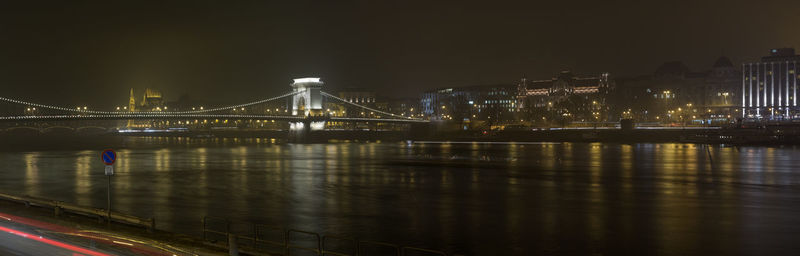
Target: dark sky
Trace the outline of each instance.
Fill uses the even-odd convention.
[[[58,104],[87,104],[100,107],[126,104],[129,88],[142,89],[146,87],[161,89],[171,101],[183,94],[196,98],[227,102],[243,102],[288,91],[291,78],[303,76],[320,76],[331,87],[367,87],[387,96],[415,96],[422,91],[439,87],[514,82],[523,75],[535,79],[548,78],[563,68],[581,74],[589,74],[608,71],[617,77],[652,73],[663,61],[682,60],[693,70],[707,70],[720,55],[729,56],[735,63],[760,57],[773,47],[800,47],[800,1],[526,1],[514,2],[492,1],[280,1],[18,1],[0,1],[0,95]]]

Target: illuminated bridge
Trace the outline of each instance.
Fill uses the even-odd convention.
[[[300,78],[291,83],[292,91],[285,94],[242,104],[214,108],[170,111],[110,111],[90,110],[86,108],[74,108],[36,103],[24,100],[0,97],[0,121],[11,127],[27,127],[31,126],[42,127],[65,126],[64,123],[70,123],[94,121],[129,121],[124,127],[132,127],[131,122],[144,121],[165,122],[170,125],[188,125],[194,123],[220,123],[221,119],[226,125],[230,119],[240,126],[278,121],[289,123],[290,138],[302,138],[310,132],[336,128],[342,129],[359,130],[355,124],[388,125],[395,127],[406,125],[427,123],[428,121],[399,114],[395,114],[348,101],[321,90],[323,83],[319,78]],[[283,108],[275,108],[276,104]],[[86,126],[85,122],[78,125]]]

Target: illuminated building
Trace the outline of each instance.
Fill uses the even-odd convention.
[[[439,89],[423,93],[419,103],[420,114],[434,120],[455,120],[460,121],[487,120],[491,119],[495,121],[512,120],[517,109],[517,86],[509,84],[501,84],[497,85],[487,85]]]
[[[355,103],[366,106],[370,106],[375,103],[376,96],[374,92],[367,90],[359,88],[347,88],[349,89],[340,90],[338,93],[338,97],[352,103]]]
[[[719,57],[709,71],[693,72],[680,61],[672,61],[666,62],[659,66],[653,74],[638,77],[618,79],[616,91],[609,102],[614,114],[642,121],[673,123],[708,124],[725,124],[738,115],[736,111],[741,84],[741,77],[740,72],[727,57]]]
[[[800,59],[793,48],[783,48],[781,49],[772,49],[769,56],[762,57],[760,62],[743,63],[742,68],[741,101],[742,117],[751,118],[757,118],[780,119],[797,117],[800,112],[797,103],[797,86],[799,77],[797,63]]]
[[[134,89],[132,88],[131,87],[130,96],[128,108],[128,111],[133,112],[134,112],[136,107],[136,103],[134,93]]]
[[[606,102],[609,94],[614,87],[614,83],[609,78],[609,73],[604,73],[594,76],[577,76],[569,71],[562,71],[556,76],[550,79],[529,81],[523,77],[517,85],[517,100],[516,109],[520,112],[526,111],[530,117],[539,118],[554,114],[564,121],[568,120],[572,122],[590,122],[603,121],[608,118],[607,112],[608,108]]]
[[[591,76],[583,77],[575,76],[571,71],[562,71],[560,74],[550,79],[542,80],[529,81],[523,78],[518,85],[518,95],[521,103],[516,108],[521,109],[527,107],[544,107],[555,102],[565,101],[568,97],[575,95],[582,96],[586,99],[598,95],[607,94],[613,86],[609,81],[609,73],[603,73],[597,76]]]
[[[129,101],[128,110],[128,111],[133,112],[135,111],[136,105],[135,97],[133,88],[131,88]],[[130,128],[135,126],[135,124],[133,120],[128,120],[127,123],[127,127],[129,127]]]
[[[142,111],[162,111],[166,105],[161,92],[157,90],[153,89],[147,88],[144,93],[143,98],[140,104]]]

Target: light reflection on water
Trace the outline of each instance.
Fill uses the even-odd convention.
[[[117,175],[113,179],[114,209],[140,216],[156,218],[158,228],[199,235],[200,219],[208,215],[332,234],[345,235],[476,255],[531,254],[583,255],[588,254],[737,254],[743,251],[781,254],[798,249],[791,236],[799,232],[800,196],[797,192],[800,166],[793,158],[800,156],[798,148],[726,147],[679,144],[604,144],[600,143],[526,144],[433,143],[408,145],[404,143],[277,145],[266,139],[228,139],[148,138],[131,140],[128,148],[118,150]],[[98,151],[4,152],[0,158],[7,166],[1,170],[0,191],[26,194],[105,208],[106,179]]]

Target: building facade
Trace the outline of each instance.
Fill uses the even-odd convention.
[[[739,98],[742,76],[740,72],[727,57],[721,57],[716,60],[711,68],[704,71],[696,72],[692,71],[680,61],[670,61],[664,63],[651,75],[620,79],[615,94],[609,103],[615,109],[611,111],[621,118],[632,118],[640,122],[651,122],[681,124],[695,124],[699,125],[728,123],[739,116]]]
[[[515,119],[515,115],[517,111],[517,86],[510,84],[499,84],[497,85],[485,85],[451,88],[444,88],[426,92],[421,97],[419,104],[420,114],[433,120],[450,120],[461,121],[490,120],[494,123],[505,122]]]
[[[614,89],[614,83],[609,77],[609,73],[604,73],[594,76],[578,76],[569,71],[562,71],[551,79],[530,81],[524,78],[518,83],[517,102],[517,111],[526,115],[521,115],[520,121],[526,119],[538,121],[550,119],[557,119],[563,122],[593,122],[604,121],[608,119],[608,106],[606,102],[609,94]]]
[[[759,62],[746,63],[742,65],[741,103],[742,117],[749,118],[782,119],[798,118],[800,114],[800,109],[797,104],[797,88],[799,76],[797,63],[800,59],[793,48],[784,48],[780,49],[772,49],[769,56],[762,57]]]
[[[165,110],[166,105],[162,93],[158,90],[146,88],[139,106],[140,106],[141,111],[161,111]]]

